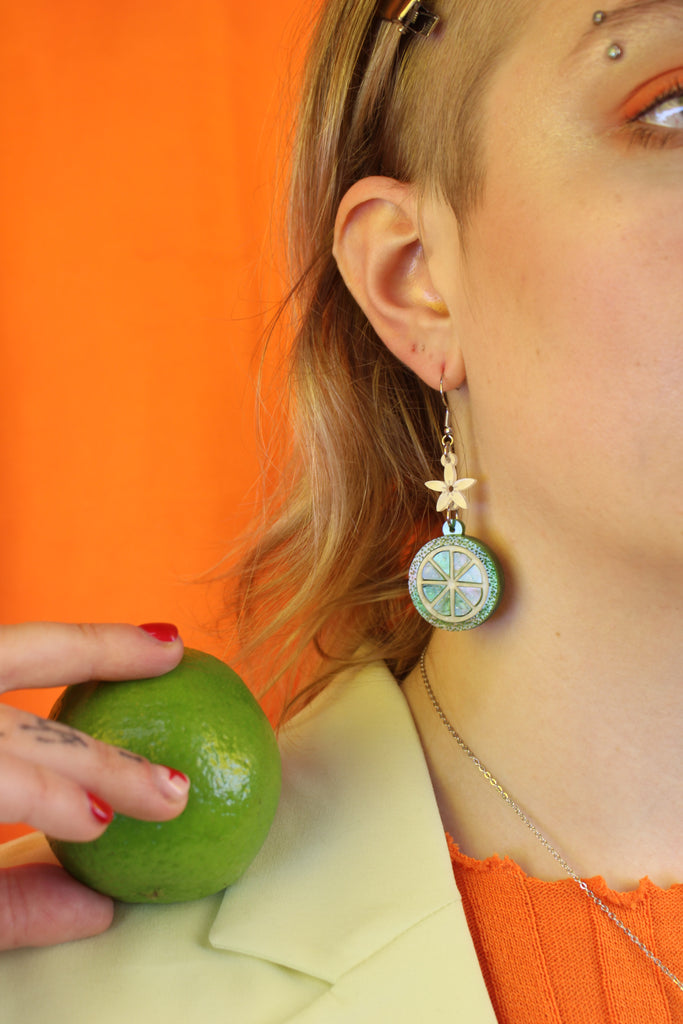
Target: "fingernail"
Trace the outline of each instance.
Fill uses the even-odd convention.
[[[158,764],[158,776],[162,790],[172,797],[182,797],[186,795],[190,787],[190,781],[189,777],[179,770]]]
[[[177,639],[179,634],[177,627],[175,625],[167,623],[148,623],[139,626],[139,628],[158,640],[165,643],[170,643]]]
[[[112,807],[94,794],[88,792],[87,794],[90,805],[91,813],[98,822],[102,824],[108,824],[112,821],[114,814]]]

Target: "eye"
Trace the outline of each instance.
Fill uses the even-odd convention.
[[[628,99],[624,105],[622,112],[626,122],[655,126],[661,129],[683,130],[683,69],[657,76],[637,89]]]
[[[683,129],[683,87],[677,85],[672,93],[666,93],[660,97],[645,111],[638,117],[638,121],[647,124],[657,125],[663,128],[676,129]]]

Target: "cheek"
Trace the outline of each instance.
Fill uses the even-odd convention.
[[[498,472],[512,466],[528,483],[533,474],[581,473],[589,486],[604,489],[611,473],[615,489],[622,486],[625,472],[646,471],[653,486],[665,486],[680,456],[683,331],[683,226],[665,210],[631,208],[629,217],[622,201],[597,207],[561,199],[531,208],[508,194],[486,204],[499,214],[479,217],[473,231],[468,261],[468,283],[460,311],[467,324],[463,334],[476,434],[484,456]],[[654,454],[661,479],[655,478]]]

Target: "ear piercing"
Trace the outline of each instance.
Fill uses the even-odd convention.
[[[600,25],[605,20],[606,16],[605,12],[601,10],[596,10],[593,14],[592,20],[595,25]]]

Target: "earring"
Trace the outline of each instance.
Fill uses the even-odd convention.
[[[497,607],[503,588],[503,573],[492,552],[479,540],[465,536],[463,525],[458,518],[460,509],[468,508],[462,493],[477,482],[470,478],[457,479],[456,458],[448,404],[443,388],[443,377],[440,384],[440,393],[446,409],[442,440],[444,481],[427,481],[426,487],[439,492],[437,510],[447,513],[441,536],[427,542],[417,553],[411,564],[409,572],[409,591],[412,601],[420,615],[433,626],[448,630],[462,630],[472,628],[486,621]]]

